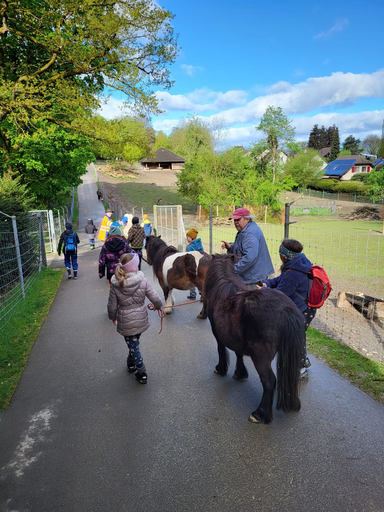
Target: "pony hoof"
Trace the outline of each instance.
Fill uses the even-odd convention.
[[[262,423],[260,419],[255,417],[252,413],[247,420],[253,423]]]
[[[236,372],[234,372],[234,374],[232,376],[233,379],[241,381],[244,380],[248,379],[248,374],[241,377],[237,376]]]
[[[226,372],[224,373],[221,371],[216,367],[215,366],[214,373],[216,374],[224,377],[225,375],[226,377]]]
[[[172,308],[165,308],[164,310],[167,315],[172,313]]]
[[[197,318],[202,319],[206,319],[207,317],[207,315],[204,315],[200,313],[197,315]]]

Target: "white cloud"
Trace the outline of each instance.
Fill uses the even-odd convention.
[[[320,33],[314,36],[314,39],[328,38],[332,36],[335,33],[343,31],[348,25],[349,23],[348,19],[343,19],[339,20],[336,20],[334,24],[331,28],[324,32],[320,32]]]
[[[204,68],[199,66],[187,65],[188,64],[184,64],[180,65],[180,67],[188,76],[193,77],[197,72],[202,71],[203,71]]]
[[[172,111],[184,111],[201,113],[223,109],[231,107],[235,105],[241,105],[246,103],[247,95],[246,91],[236,90],[224,92],[226,93],[213,91],[207,88],[199,89],[185,95],[173,95],[165,91],[155,93],[160,101],[160,108],[167,112]]]
[[[98,112],[102,116],[109,120],[119,117],[123,115],[126,109],[124,100],[119,100],[113,97],[109,97]]]

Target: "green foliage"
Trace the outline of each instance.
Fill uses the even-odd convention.
[[[380,143],[379,148],[377,152],[377,157],[383,157],[384,155],[384,137],[382,137]]]
[[[265,135],[264,142],[266,145],[269,158],[272,164],[272,181],[275,181],[278,172],[279,160],[278,150],[288,150],[288,145],[294,142],[295,130],[291,124],[291,120],[286,117],[282,108],[278,107],[269,106],[262,117],[259,124],[256,128],[258,131],[262,131]]]
[[[171,149],[171,143],[168,137],[163,131],[159,131],[156,135],[155,140],[155,149],[159,149],[157,148],[162,147],[169,149]]]
[[[173,129],[169,137],[169,141],[171,145],[171,150],[189,161],[200,157],[202,153],[211,153],[213,152],[210,129],[208,124],[196,116],[192,116],[181,121],[178,126]]]
[[[20,183],[20,179],[12,179],[10,175],[7,174],[0,178],[0,211],[8,216],[16,216],[19,228],[22,230],[26,219],[27,212],[30,206],[30,201],[28,197],[26,187]],[[11,220],[10,218],[0,214],[0,229],[5,231],[12,230],[11,225]]]
[[[55,169],[52,186],[47,184],[48,159],[53,162],[50,145],[57,150],[57,131],[50,139],[46,123],[62,128],[68,146],[69,131],[81,133],[76,149],[76,134],[71,138],[69,165],[60,165],[64,174],[74,174],[71,185],[79,182],[78,171],[82,165],[73,163],[83,159],[85,137],[96,137],[100,141],[105,140],[97,132],[104,129],[101,122],[94,123],[93,112],[100,108],[104,93],[110,89],[119,90],[132,108],[141,112],[156,113],[160,112],[153,88],[169,88],[172,84],[167,66],[175,60],[178,50],[171,23],[173,15],[150,0],[118,0],[96,3],[92,0],[52,0],[48,3],[10,0],[2,3],[2,30],[0,45],[2,79],[0,83],[0,175],[12,170],[30,188],[37,201],[45,202],[49,196],[52,205],[71,180],[68,176],[60,180]],[[36,138],[43,126],[44,147],[51,155],[47,158]],[[154,143],[154,129],[144,123],[150,148]],[[143,147],[129,139],[116,141]],[[107,140],[114,142],[113,131],[107,131]],[[132,158],[133,148],[126,148],[126,153]]]
[[[344,149],[343,149],[339,152],[338,156],[340,157],[341,156],[350,156],[352,154],[350,150]]]
[[[373,169],[369,174],[369,176],[366,182],[369,186],[368,195],[373,199],[378,200],[382,200],[384,197],[384,167],[382,166],[377,169]]]
[[[362,183],[358,182],[344,181],[339,181],[335,179],[319,179],[321,180],[314,181],[310,183],[310,188],[317,190],[322,190],[337,193],[337,192],[344,193],[361,193],[363,194],[368,191],[368,187]]]
[[[306,188],[310,183],[323,175],[323,161],[319,156],[316,150],[309,148],[306,153],[302,153],[298,154],[286,163],[284,172],[284,176],[290,176],[294,181],[296,185]]]
[[[14,143],[19,149],[11,155],[9,160],[14,174],[26,188],[36,208],[47,208],[57,205],[63,204],[68,200],[70,187],[77,187],[81,182],[81,177],[85,170],[88,163],[94,159],[94,155],[89,149],[89,140],[81,134],[44,122],[33,133],[15,138]]]
[[[343,144],[343,149],[345,150],[349,150],[351,155],[355,155],[360,153],[360,148],[361,142],[360,140],[355,138],[354,136],[350,135],[345,140]]]

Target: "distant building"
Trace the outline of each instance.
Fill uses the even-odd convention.
[[[186,161],[184,158],[163,147],[159,147],[155,152],[157,157],[151,158],[145,158],[140,161],[144,169],[149,170],[179,170],[183,169]]]
[[[340,156],[335,160],[331,162],[326,166],[325,171],[323,178],[330,178],[337,179],[340,181],[349,181],[355,175],[359,173],[368,173],[372,171],[373,166],[372,162],[364,158],[359,155],[351,155],[349,156]]]
[[[320,153],[321,157],[325,159],[329,158],[331,151],[331,147],[321,148]]]

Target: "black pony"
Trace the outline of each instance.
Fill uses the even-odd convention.
[[[172,291],[173,289],[188,290],[197,287],[202,294],[205,276],[211,256],[202,251],[179,252],[175,247],[169,246],[159,237],[151,235],[146,237],[145,247],[147,255],[147,260],[148,264],[153,266],[153,271],[159,282],[163,290],[166,305],[165,310],[167,314],[171,313],[174,302]],[[204,306],[203,307],[197,318],[207,318]]]
[[[277,369],[277,408],[286,412],[299,410],[301,405],[298,394],[301,352],[304,338],[304,319],[302,314],[290,299],[282,292],[267,288],[249,291],[247,287],[237,276],[234,269],[235,255],[213,255],[213,257],[206,274],[204,286],[205,294],[205,304],[213,333],[218,343],[219,362],[214,372],[224,377],[228,372],[229,355],[226,347],[234,351],[237,357],[236,369],[233,378],[238,379],[248,378],[248,373],[243,361],[243,355],[250,356],[259,375],[263,388],[263,396],[258,407],[248,419],[253,422],[271,423],[273,416],[272,407],[276,382],[276,378],[271,366],[273,358],[278,352]]]

